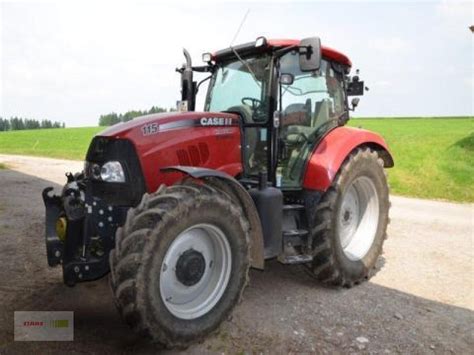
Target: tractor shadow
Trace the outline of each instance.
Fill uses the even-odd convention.
[[[303,271],[301,266],[285,266],[272,259],[263,271],[251,270],[249,286],[230,320],[224,322],[217,333],[210,336],[203,343],[192,346],[185,351],[194,353],[239,352],[313,352],[313,346],[332,352],[361,351],[354,347],[354,338],[362,335],[375,340],[367,350],[382,352],[386,349],[401,352],[427,352],[426,346],[433,343],[440,352],[452,351],[466,353],[474,346],[472,337],[474,314],[471,310],[433,301],[369,282],[348,290],[324,287]],[[61,269],[47,267],[43,235],[43,206],[40,194],[45,186],[61,187],[48,181],[10,170],[0,170],[0,182],[3,187],[0,191],[0,298],[0,352],[23,353],[27,352],[52,353],[148,353],[165,352],[161,347],[135,335],[121,319],[114,305],[107,278],[79,284],[72,288],[65,286],[62,282]],[[13,311],[74,311],[74,342],[13,342]],[[380,267],[388,261],[382,259]],[[336,336],[337,331],[344,335]],[[306,336],[301,338],[302,330]]]
[[[450,148],[452,147],[456,147],[461,148],[467,152],[471,153],[474,152],[474,133],[471,133],[471,134],[455,142]]]

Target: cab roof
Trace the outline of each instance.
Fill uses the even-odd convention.
[[[243,55],[255,53],[266,50],[270,48],[275,48],[275,49],[299,45],[301,41],[293,39],[268,39],[263,47],[255,47],[256,41],[234,46],[232,48],[240,54],[238,55]],[[330,47],[322,46],[322,56],[327,59],[340,63],[351,68],[352,63],[346,55]],[[222,61],[234,56],[233,51],[231,47],[218,51],[213,54],[213,59],[217,61],[217,62]]]

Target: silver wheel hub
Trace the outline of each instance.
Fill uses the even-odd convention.
[[[379,212],[379,202],[377,192],[374,184],[371,179],[365,176],[362,176],[355,179],[345,191],[343,196],[341,206],[337,218],[337,227],[340,242],[345,255],[351,260],[356,261],[364,258],[367,253],[370,249],[374,241],[378,226]]]
[[[232,259],[230,246],[226,236],[220,228],[210,224],[199,224],[189,228],[178,235],[169,248],[163,260],[160,273],[160,295],[167,309],[175,316],[182,319],[195,319],[209,312],[220,300],[228,284],[230,278]]]

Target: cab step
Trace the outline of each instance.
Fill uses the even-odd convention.
[[[307,235],[308,235],[308,231],[307,230],[299,229],[290,229],[292,230],[287,230],[283,231],[282,235],[283,243],[284,246],[290,246],[292,247],[296,246],[303,245]]]
[[[283,205],[283,212],[288,211],[303,210],[305,207],[303,205],[297,204],[286,204],[288,205]]]
[[[302,264],[312,262],[313,258],[311,255],[307,255],[304,254],[300,255],[291,255],[279,256],[278,259],[279,262],[285,264],[292,264],[290,265],[297,264]]]
[[[283,237],[285,242],[287,238],[300,238],[307,235],[308,233],[308,231],[307,230],[299,229],[290,229],[292,230],[287,230],[283,231]]]
[[[305,240],[309,233],[306,229],[292,229],[284,230],[282,234],[283,238],[283,253],[278,256],[279,262],[286,264],[299,264],[311,262],[313,258],[311,255],[301,254],[298,253],[299,248],[295,249],[295,247],[301,247],[306,244]]]

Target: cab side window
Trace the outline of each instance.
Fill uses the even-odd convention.
[[[300,186],[306,160],[312,150],[317,139],[327,131],[338,124],[339,119],[345,112],[345,94],[342,75],[334,70],[329,61],[323,60],[319,72],[301,72],[299,65],[299,56],[296,51],[285,54],[280,60],[279,74],[292,74],[294,80],[291,85],[280,84],[280,106],[281,114],[280,137],[280,155],[277,170],[277,181],[280,180],[282,187],[295,187]]]
[[[340,75],[332,69],[330,63],[323,60],[319,73],[301,72],[299,68],[299,61],[297,52],[290,52],[281,58],[280,65],[280,73],[292,74],[294,78],[292,85],[282,85],[281,90],[281,101],[282,123],[282,127],[294,125],[307,127],[313,130],[319,127],[326,122],[337,118],[345,112],[345,98]]]

